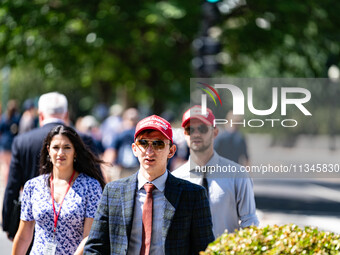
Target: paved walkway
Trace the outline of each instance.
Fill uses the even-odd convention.
[[[6,186],[6,184],[4,180],[4,171],[3,166],[0,161],[0,225],[2,225],[2,211],[3,201],[4,193]]]
[[[4,179],[3,168],[1,162],[0,163],[0,223],[1,227],[0,232],[0,254],[3,255],[10,255],[11,253],[12,246],[12,242],[8,240],[7,236],[5,234],[2,230],[2,212],[3,198],[6,185],[6,183],[4,183]]]
[[[313,226],[318,228],[319,230],[328,231],[340,234],[340,217],[329,216],[311,215],[306,215],[275,212],[266,211],[262,211],[258,210],[257,212],[260,222],[260,227],[264,227],[268,225],[278,225],[291,224],[295,224],[301,227],[309,226]]]
[[[4,232],[0,231],[0,250],[1,255],[9,255],[11,254],[12,246],[12,242],[7,239],[7,237]]]

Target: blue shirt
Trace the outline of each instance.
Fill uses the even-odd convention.
[[[11,151],[11,147],[15,136],[17,135],[18,131],[20,117],[16,114],[10,119],[8,119],[6,115],[0,116],[0,151],[2,150],[7,151]]]
[[[150,251],[150,255],[153,254],[158,255],[165,254],[164,249],[165,240],[162,239],[162,230],[164,222],[165,200],[164,192],[166,180],[167,180],[168,174],[167,169],[164,174],[159,177],[151,182],[156,188],[152,191],[153,197],[153,210],[152,233]],[[142,217],[143,207],[146,197],[146,192],[144,189],[144,184],[150,182],[144,178],[144,177],[139,170],[138,177],[138,187],[135,198],[135,203],[133,220],[128,252],[127,254],[132,255],[139,254],[141,249],[142,241]]]
[[[254,196],[252,179],[245,173],[215,173],[213,174],[208,174],[207,178],[209,193],[209,200],[213,224],[213,230],[215,237],[217,237],[224,233],[226,228],[230,234],[235,231],[235,230],[253,225],[258,226],[259,222],[256,213],[256,206]],[[176,177],[184,179],[196,184],[202,185],[202,180],[203,174],[199,173],[191,172],[190,169],[195,169],[196,163],[189,158],[189,161],[171,173]],[[234,162],[220,156],[215,151],[213,155],[206,165],[207,166],[233,166],[240,170],[240,166]]]
[[[129,168],[134,169],[139,167],[139,163],[138,159],[134,155],[132,151],[131,144],[134,143],[134,138],[135,128],[127,130],[126,130],[121,133],[117,135],[113,142],[111,147],[117,151],[117,156],[115,164],[116,164],[125,168]]]

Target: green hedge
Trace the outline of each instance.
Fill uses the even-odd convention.
[[[205,252],[201,252],[200,255],[235,254],[265,254],[269,255],[280,254],[331,254],[340,254],[340,236],[334,233],[321,231],[314,227],[309,227],[301,228],[292,224],[290,225],[276,226],[268,226],[263,228],[251,227],[243,229],[231,234],[225,233],[208,246]]]

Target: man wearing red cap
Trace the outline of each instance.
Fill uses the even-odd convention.
[[[155,114],[142,120],[137,124],[132,149],[134,154],[140,162],[140,168],[137,173],[127,178],[112,182],[106,185],[92,227],[87,243],[83,254],[196,254],[200,251],[205,249],[208,244],[214,240],[209,203],[204,188],[173,176],[166,168],[167,162],[175,153],[177,147],[173,145],[171,124]]]
[[[182,121],[186,141],[190,149],[190,157],[187,163],[177,169],[172,173],[177,177],[182,178],[205,187],[207,191],[211,210],[213,225],[213,230],[215,237],[220,236],[226,229],[230,232],[234,232],[237,229],[260,224],[256,215],[256,210],[251,178],[240,171],[240,166],[234,162],[220,156],[214,151],[213,146],[214,140],[218,134],[218,130],[214,125],[214,116],[211,110],[207,108],[206,114],[202,114],[202,110],[200,106],[194,106],[184,113]]]

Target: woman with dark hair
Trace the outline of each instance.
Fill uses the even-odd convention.
[[[25,254],[29,246],[33,236],[33,230],[35,229],[33,246],[30,254],[82,254],[83,248],[88,236],[102,191],[105,183],[97,168],[98,164],[104,163],[91,152],[84,144],[75,130],[62,124],[53,128],[46,137],[41,151],[40,162],[40,169],[41,175],[28,181],[25,185],[22,199],[21,218],[19,228],[14,240],[12,254]]]

